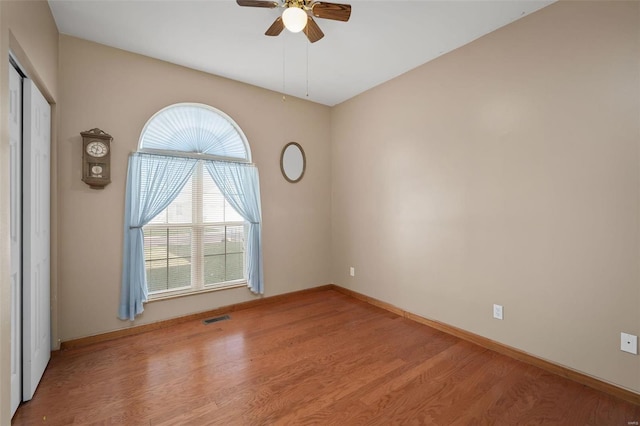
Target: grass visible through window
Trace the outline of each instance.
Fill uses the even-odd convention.
[[[188,228],[150,228],[144,229],[145,243],[145,253],[148,290],[152,293],[191,287],[192,271],[192,230]],[[212,226],[205,228],[203,237],[204,249],[203,270],[204,286],[225,282],[243,279],[244,270],[244,226]]]

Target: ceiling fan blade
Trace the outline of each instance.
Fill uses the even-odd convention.
[[[324,34],[315,21],[312,17],[308,15],[308,19],[307,24],[303,30],[305,34],[311,43],[313,43],[319,40],[324,37]]]
[[[349,20],[351,12],[351,6],[347,4],[342,4],[323,2],[314,2],[311,6],[312,13],[317,17],[320,18],[336,20],[345,22]]]
[[[264,35],[271,36],[277,36],[282,32],[284,28],[284,24],[282,20],[282,17],[278,17],[273,23],[267,30]]]
[[[273,8],[277,7],[279,6],[278,2],[273,1],[259,0],[236,0],[237,4],[241,6],[250,7]]]

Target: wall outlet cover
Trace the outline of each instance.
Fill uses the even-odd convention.
[[[501,320],[503,319],[503,306],[501,305],[494,304],[493,307],[493,318]]]
[[[620,349],[626,352],[637,355],[638,353],[638,338],[636,335],[628,334],[623,332],[621,335],[621,340]]]
[[[353,277],[355,276],[355,269],[354,267],[350,267],[350,276]]]

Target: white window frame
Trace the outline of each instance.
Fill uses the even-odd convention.
[[[157,291],[150,293],[147,279],[147,288],[149,292],[149,302],[159,300],[208,292],[239,287],[247,287],[246,267],[242,267],[243,278],[234,280],[211,284],[204,284],[204,234],[205,228],[216,226],[222,227],[237,226],[243,226],[245,235],[247,231],[247,221],[219,222],[203,222],[203,203],[204,197],[203,182],[205,170],[202,161],[198,161],[192,176],[192,223],[184,223],[148,224],[143,227],[143,232],[149,229],[175,229],[186,228],[191,229],[191,275],[190,286]],[[243,266],[246,265],[246,247],[243,247]]]

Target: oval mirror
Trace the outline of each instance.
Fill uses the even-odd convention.
[[[283,175],[288,182],[295,183],[300,181],[305,173],[306,165],[306,159],[304,151],[298,143],[294,142],[289,142],[283,149],[281,155],[280,164]]]

